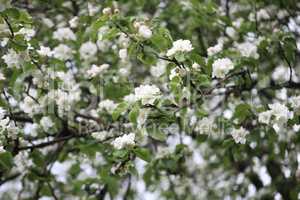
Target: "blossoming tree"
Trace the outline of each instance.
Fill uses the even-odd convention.
[[[49,1],[31,0],[0,0],[0,173],[0,199],[34,199],[39,200],[78,199],[177,199],[276,199],[295,200],[300,198],[300,64],[298,60],[300,49],[300,3],[296,0],[162,0],[122,0],[118,1],[84,0],[53,0]]]

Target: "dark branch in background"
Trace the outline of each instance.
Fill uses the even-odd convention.
[[[20,147],[16,148],[18,149],[18,151],[28,150],[32,150],[34,149],[46,147],[57,143],[69,140],[73,138],[78,138],[86,136],[84,135],[70,135],[68,136],[63,137],[55,139],[54,139],[50,141],[42,143],[29,146]]]
[[[257,33],[259,33],[258,26],[257,12],[257,8],[256,1],[254,1],[254,12],[255,16],[254,14],[255,20],[255,28]]]
[[[39,101],[30,94],[30,90],[32,83],[32,79],[30,79],[28,85],[27,89],[25,91],[26,94],[33,100],[38,104],[40,104]]]
[[[104,200],[107,192],[107,185],[105,184],[101,190],[99,192],[96,197],[97,199],[98,200]]]
[[[7,17],[5,16],[3,16],[3,18],[6,23],[7,24],[10,31],[11,36],[10,34],[12,40],[14,37],[14,32],[12,27]]]
[[[291,63],[287,57],[285,53],[281,44],[280,45],[280,41],[279,44],[280,56],[281,54],[284,60],[285,60],[288,65],[289,69],[289,82],[292,82],[292,71],[293,67]]]
[[[20,173],[15,173],[17,174],[14,174],[5,178],[6,179],[1,179],[0,182],[0,186],[5,183],[9,181],[13,180],[21,175]]]
[[[14,120],[14,116],[11,108],[9,103],[9,99],[7,95],[6,94],[5,90],[2,91],[4,92],[2,92],[8,105],[8,109],[11,117],[12,116],[13,117],[9,119],[12,119],[14,122],[15,126],[17,125],[16,121]]]
[[[25,122],[33,123],[33,119],[30,118],[25,116],[18,116],[15,114],[11,115],[10,113],[9,115],[5,115],[5,117],[8,117],[13,120],[17,122],[23,122],[27,123]]]
[[[127,200],[130,193],[131,185],[131,176],[129,173],[128,178],[128,183],[127,188],[124,195],[123,200]]]
[[[226,14],[227,17],[230,18],[230,10],[229,6],[230,0],[226,0],[225,6]]]
[[[44,73],[40,65],[30,56],[30,60],[38,69],[43,75]]]
[[[81,134],[72,133],[66,136],[56,138],[50,141],[41,143],[28,146],[18,147],[17,148],[18,151],[30,150],[47,147],[48,146],[62,142],[77,138],[84,138],[89,136],[91,135],[87,133]],[[122,134],[116,135],[105,138],[104,140],[98,141],[96,142],[99,143],[106,142],[117,137],[121,136],[126,133],[124,133]]]
[[[53,197],[55,200],[59,200],[55,193],[55,191],[50,182],[47,182],[47,184]]]
[[[72,5],[73,9],[73,15],[76,16],[77,16],[79,12],[79,8],[80,10],[78,3],[77,5],[77,0],[71,0]]]

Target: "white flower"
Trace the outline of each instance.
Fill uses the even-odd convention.
[[[265,20],[271,19],[270,18],[270,17],[268,13],[265,9],[260,9],[257,13],[256,15],[258,16],[256,16],[258,21]]]
[[[26,123],[24,127],[24,134],[29,135],[34,137],[37,136],[38,129],[38,127],[39,129],[38,124],[34,123]]]
[[[1,107],[0,108],[0,119],[3,119],[4,118],[6,114],[6,110]]]
[[[201,66],[197,63],[193,63],[192,66],[193,69],[198,70],[199,70]]]
[[[101,110],[105,110],[110,113],[114,112],[113,111],[117,106],[117,104],[116,104],[111,100],[108,99],[106,100],[101,101],[98,105],[100,109]]]
[[[268,105],[270,109],[270,110],[263,112],[259,114],[259,122],[267,124],[272,124],[272,126],[276,132],[281,132],[283,129],[283,125],[286,124],[289,119],[293,118],[293,112],[290,112],[288,108],[284,105],[277,102],[278,103],[270,104]]]
[[[278,11],[276,15],[277,15],[278,19],[282,19],[289,15],[290,14],[286,11],[288,10],[282,10],[282,9]]]
[[[236,32],[234,28],[232,27],[226,27],[225,31],[228,36],[232,38],[234,38],[236,34]]]
[[[208,56],[212,56],[222,51],[223,47],[223,43],[219,43],[214,46],[208,48],[207,51]]]
[[[15,34],[17,35],[19,34],[24,35],[25,40],[29,41],[32,37],[34,37],[36,32],[35,31],[34,29],[26,28],[22,28]]]
[[[246,137],[249,133],[250,132],[242,127],[238,129],[234,129],[231,131],[231,135],[236,143],[245,144],[246,142]]]
[[[64,28],[60,28],[53,33],[53,38],[59,40],[59,41],[68,40],[76,40],[76,36],[70,28],[66,27]]]
[[[0,81],[3,80],[5,80],[6,79],[3,73],[1,71],[0,74]]]
[[[293,113],[289,111],[287,107],[286,106],[279,103],[273,103],[275,104],[270,104],[268,105],[271,110],[273,116],[274,114],[276,122],[281,124],[285,123],[292,117]]]
[[[300,96],[295,96],[290,98],[291,106],[294,110],[295,112],[299,112],[300,110]]]
[[[120,49],[119,52],[119,58],[124,61],[125,60],[127,59],[127,49]]]
[[[141,100],[143,105],[148,104],[154,104],[154,101],[158,98],[160,97],[160,89],[154,85],[140,85],[139,87],[135,88],[135,95],[137,99],[137,100]]]
[[[93,16],[97,13],[99,12],[100,8],[99,6],[96,6],[90,3],[88,3],[88,10],[89,16]]]
[[[5,37],[3,38],[2,39],[0,43],[0,45],[1,47],[5,47],[7,44],[9,40],[9,38]]]
[[[225,78],[225,76],[228,72],[234,68],[234,66],[232,62],[229,58],[224,58],[220,59],[217,59],[212,65],[213,70],[212,73],[212,77],[221,78]]]
[[[245,43],[238,44],[237,47],[238,51],[240,52],[243,57],[247,57],[249,58],[251,57],[257,59],[259,58],[259,54],[257,52],[257,47],[254,43],[248,42],[243,42]]]
[[[6,129],[9,123],[10,119],[7,117],[5,118],[0,120],[0,132],[1,132]]]
[[[99,75],[105,71],[109,68],[109,64],[103,64],[99,66],[98,66],[94,64],[93,64],[91,68],[87,71],[88,76],[90,77],[94,77],[98,75]]]
[[[191,42],[188,40],[184,40],[180,39],[178,40],[174,42],[173,43],[173,44],[172,48],[168,50],[166,55],[169,57],[174,55],[179,52],[183,53],[185,52],[189,52],[193,50],[193,48]]]
[[[136,102],[136,100],[137,100],[135,95],[134,94],[131,94],[124,96],[123,100],[130,104],[132,104]]]
[[[45,131],[47,131],[54,126],[54,123],[50,117],[46,116],[45,116],[40,120],[40,124],[44,130]]]
[[[20,103],[20,109],[26,113],[28,114],[32,114],[37,109],[37,105],[35,104],[37,104],[31,97],[27,96],[26,96],[23,101],[23,102]]]
[[[81,58],[83,58],[85,60],[91,59],[96,55],[97,51],[97,45],[90,41],[83,43],[80,48],[79,50]]]
[[[129,75],[130,71],[130,69],[123,67],[119,69],[119,73],[122,77],[123,76],[127,77]]]
[[[300,129],[300,124],[297,124],[293,125],[293,131],[298,132]]]
[[[138,29],[142,24],[142,23],[138,21],[134,21],[133,26],[134,28]]]
[[[2,145],[0,147],[0,153],[2,153],[6,152],[6,151]]]
[[[147,26],[145,25],[141,25],[140,27],[139,25],[138,31],[139,35],[144,38],[147,39],[151,38],[152,34],[152,33],[151,29]]]
[[[102,141],[103,140],[108,136],[109,132],[105,131],[101,131],[99,132],[94,132],[91,134],[93,138],[95,138],[97,140]]]
[[[73,17],[70,21],[69,19],[69,22],[71,28],[76,28],[78,26],[78,22],[79,20],[78,16]]]
[[[135,134],[133,133],[128,133],[130,134],[126,134],[122,136],[116,138],[111,144],[112,144],[114,148],[118,149],[122,149],[127,146],[134,146],[135,144],[135,140],[134,142],[135,136]]]
[[[159,77],[165,73],[166,69],[166,67],[167,63],[164,61],[158,61],[156,65],[151,67],[150,70],[151,75],[155,77]]]
[[[42,21],[48,28],[52,28],[54,25],[53,21],[51,19],[44,17],[43,16]]]
[[[66,45],[63,44],[59,44],[58,46],[53,49],[53,56],[58,59],[63,60],[67,60],[72,58],[72,49]]]
[[[52,52],[50,48],[49,47],[41,46],[40,45],[40,50],[37,50],[37,53],[42,56],[46,56],[51,57],[52,56]]]
[[[290,72],[289,73],[289,68],[288,68],[284,66],[280,65],[281,66],[276,67],[272,74],[272,79],[276,81],[288,81],[290,76],[289,74]],[[295,75],[294,70],[292,71],[293,73],[291,74]],[[293,75],[293,81],[295,77]]]
[[[242,18],[238,18],[234,21],[233,22],[234,27],[239,28],[240,28],[242,24],[244,21],[244,19]]]
[[[7,54],[3,55],[2,58],[6,64],[7,64],[8,68],[17,67],[15,68],[20,68],[20,66],[22,59],[20,55],[16,53],[13,49],[9,49]]]
[[[129,46],[130,40],[128,36],[124,33],[121,33],[118,39],[117,43],[122,47],[124,47],[124,48]]]
[[[105,7],[102,11],[102,12],[104,15],[108,15],[112,14],[112,9],[109,7]]]
[[[202,119],[197,122],[195,129],[195,131],[199,133],[200,134],[211,134],[211,133],[215,127],[214,121],[213,120],[206,117]]]
[[[272,111],[264,111],[266,112],[259,113],[258,120],[260,123],[269,124],[272,116]]]
[[[110,28],[107,26],[102,26],[102,27],[98,29],[98,35],[97,33],[98,39],[99,41],[103,40],[105,35],[108,33],[109,33]]]

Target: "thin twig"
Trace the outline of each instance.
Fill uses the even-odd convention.
[[[12,27],[7,17],[5,16],[3,16],[3,18],[6,23],[7,24],[11,34],[11,39],[13,39],[15,35],[14,34],[13,28]]]

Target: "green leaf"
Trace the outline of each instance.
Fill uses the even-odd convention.
[[[165,51],[169,48],[171,47],[172,42],[172,38],[170,33],[166,28],[160,27],[157,31],[156,30],[151,38],[151,41],[153,45],[153,47],[159,50],[160,51]]]
[[[122,150],[115,150],[113,153],[113,157],[117,159],[123,159],[127,157],[128,153],[129,152],[125,149],[120,149]]]
[[[287,36],[285,36],[281,39],[283,39],[283,48],[285,56],[287,60],[287,62],[288,62],[292,65],[294,65],[296,56],[297,48],[296,42],[295,38],[289,35]]]
[[[228,148],[234,144],[234,141],[231,139],[228,139],[224,140],[224,141],[222,145],[224,148]]]
[[[120,31],[116,28],[112,28],[103,36],[103,40],[111,40],[115,38],[119,33]]]
[[[135,123],[137,123],[137,119],[139,112],[139,108],[136,104],[131,111],[130,111],[128,115],[130,122]]]
[[[111,175],[110,172],[110,168],[102,168],[100,172],[101,179],[107,186],[107,188],[109,192],[112,197],[116,195],[118,193],[119,185],[118,187],[118,182],[117,178]]]
[[[234,117],[235,118],[239,120],[239,122],[243,122],[246,119],[252,114],[250,105],[245,103],[241,103],[243,104],[240,104],[235,108]]]
[[[197,139],[198,143],[201,143],[207,140],[208,136],[209,135],[203,134],[201,134],[197,136]]]
[[[97,40],[98,32],[99,28],[100,28],[105,25],[108,19],[108,16],[106,15],[104,15],[99,18],[93,23],[92,22],[91,29],[91,36],[92,40],[96,41]]]
[[[19,19],[20,21],[26,24],[32,24],[32,17],[28,14],[29,13],[24,10],[20,10],[20,14]]]
[[[137,156],[143,160],[147,162],[150,162],[152,158],[151,153],[148,149],[144,148],[135,148],[134,151]]]
[[[121,102],[113,112],[112,115],[113,120],[117,120],[121,114],[127,110],[128,106],[129,105],[125,102],[122,102],[122,104]]]
[[[1,153],[0,156],[0,170],[1,172],[5,171],[9,171],[13,166],[13,158],[10,152],[3,152],[5,153]]]
[[[44,165],[45,158],[44,157],[40,151],[36,150],[34,150],[31,155],[33,161],[36,166],[38,166],[43,167]]]
[[[7,18],[13,18],[18,19],[20,17],[20,13],[18,9],[14,8],[9,8],[7,9],[2,13],[7,16],[9,17]]]
[[[210,80],[210,79],[207,75],[203,74],[199,74],[198,78],[199,84],[199,86],[208,87],[209,87],[211,83]]]
[[[129,83],[124,83],[120,82],[118,83],[107,83],[104,88],[104,93],[106,98],[117,101],[123,100],[121,99],[126,95],[128,95],[131,91],[131,84]]]
[[[156,140],[161,141],[162,141],[162,142],[166,140],[167,138],[166,134],[162,132],[162,131],[157,128],[148,128],[147,131],[150,137]]]

